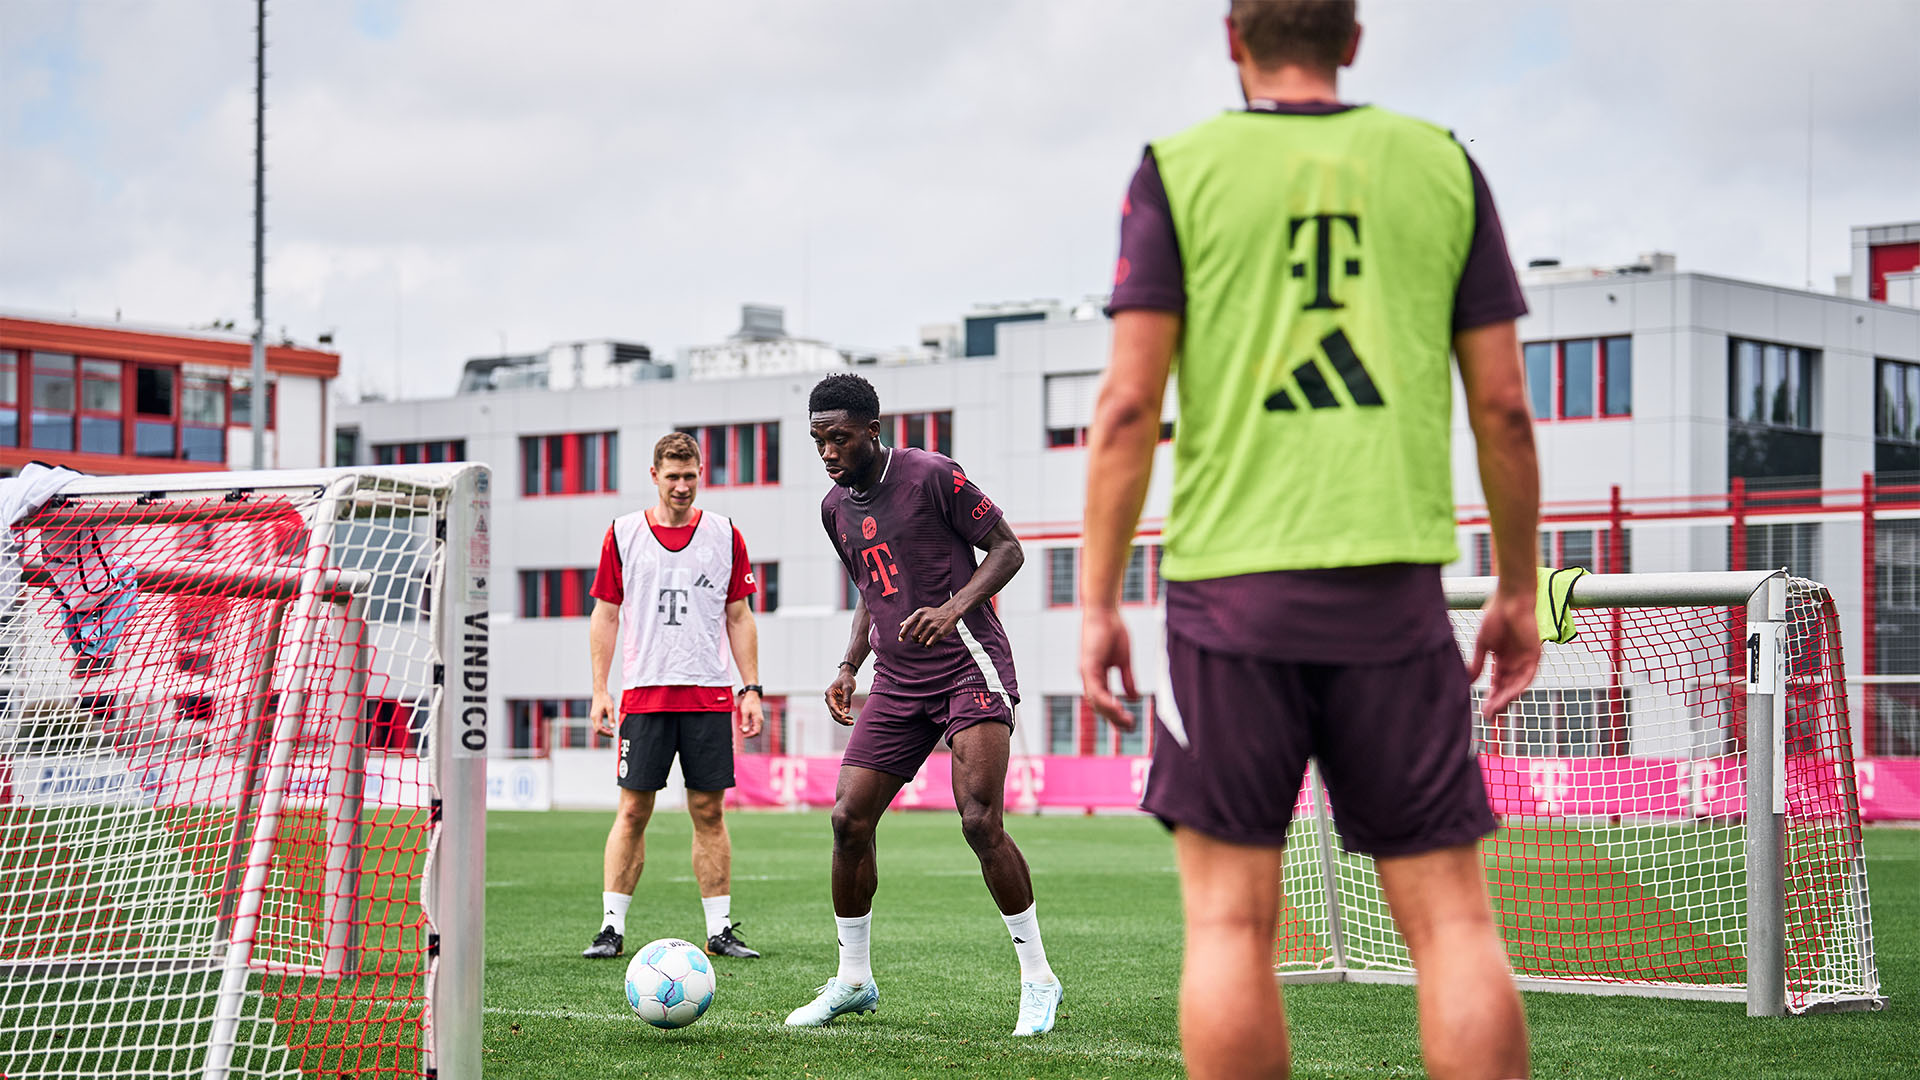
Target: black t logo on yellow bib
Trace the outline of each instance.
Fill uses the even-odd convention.
[[[1302,310],[1338,310],[1347,306],[1333,296],[1336,224],[1345,224],[1356,247],[1360,241],[1361,232],[1358,214],[1322,213],[1289,219],[1289,241],[1296,239],[1303,228],[1313,226],[1313,259],[1293,262],[1289,268],[1296,279],[1312,275],[1312,295]],[[1381,394],[1344,331],[1337,328],[1319,341],[1323,353],[1356,406],[1384,406]],[[1290,373],[1310,409],[1336,408],[1341,406],[1316,358],[1309,358],[1294,367]],[[1275,390],[1263,403],[1269,411],[1296,411],[1299,405],[1284,387]],[[1361,274],[1361,262],[1357,255],[1340,260],[1344,278],[1354,278]]]
[[[1309,216],[1291,218],[1289,222],[1289,246],[1306,224],[1312,223],[1315,227],[1312,269],[1314,291],[1311,300],[1304,306],[1303,310],[1330,310],[1344,308],[1344,304],[1333,297],[1333,255],[1335,223],[1346,223],[1356,246],[1360,241],[1360,223],[1357,215],[1320,213]],[[1343,267],[1346,278],[1360,275],[1359,258],[1346,258]],[[1291,264],[1291,275],[1296,278],[1307,277],[1309,264],[1302,261]]]

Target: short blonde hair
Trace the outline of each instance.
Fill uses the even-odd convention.
[[[680,431],[674,431],[662,437],[656,442],[653,452],[653,466],[657,469],[665,459],[690,460],[697,464],[702,460],[698,443],[690,434]]]

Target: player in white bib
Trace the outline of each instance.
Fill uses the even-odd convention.
[[[757,628],[748,598],[757,590],[744,541],[727,517],[694,508],[701,464],[698,443],[678,431],[656,442],[651,473],[660,495],[655,506],[618,517],[607,532],[591,593],[596,601],[589,629],[593,684],[591,716],[596,731],[612,736],[618,716],[618,809],[605,846],[601,928],[582,956],[607,959],[623,953],[626,914],[645,862],[644,831],[676,756],[680,759],[694,831],[692,861],[704,908],[708,953],[740,958],[760,956],[741,941],[730,911],[730,841],[723,815],[724,794],[734,781],[731,719],[736,713],[729,659],[745,684],[738,694],[739,731],[748,738],[759,734],[763,721],[761,689],[757,684]],[[618,628],[623,695],[618,708],[607,687]]]

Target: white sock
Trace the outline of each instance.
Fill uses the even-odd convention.
[[[1046,958],[1037,921],[1037,902],[1017,915],[1002,915],[1013,941],[1021,970],[1022,982],[1051,982],[1055,979]]]
[[[713,937],[728,929],[731,925],[730,914],[730,893],[713,897],[702,897],[701,902],[704,911],[708,938]]]
[[[872,980],[870,957],[870,936],[872,913],[854,918],[835,917],[839,947],[840,966],[836,977],[842,984],[852,986],[863,985]]]
[[[625,933],[625,918],[632,901],[632,895],[609,891],[602,893],[603,901],[602,928],[609,927],[624,937]]]

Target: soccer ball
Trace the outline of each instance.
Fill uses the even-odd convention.
[[[715,996],[716,981],[710,960],[700,947],[681,939],[660,939],[649,943],[637,951],[627,968],[625,982],[627,999],[635,1014],[656,1028],[671,1029],[684,1027],[698,1020],[710,1007]]]

